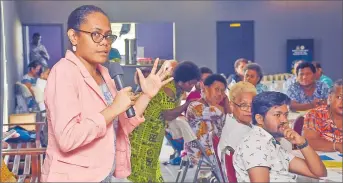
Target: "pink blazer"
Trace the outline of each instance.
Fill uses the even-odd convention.
[[[45,101],[47,109],[48,129],[48,144],[46,156],[42,169],[42,175],[41,180],[44,182],[100,182],[110,173],[114,159],[114,132],[113,125],[106,125],[104,117],[100,113],[107,105],[100,88],[81,62],[71,51],[67,51],[65,58],[62,58],[52,69],[48,79],[45,91]],[[125,178],[131,174],[130,157],[131,153],[128,135],[145,119],[140,117],[128,118],[124,112],[119,117],[119,123],[117,132],[116,149],[116,162],[115,177],[121,178]],[[99,65],[98,68],[113,96],[116,96],[116,88],[114,83],[105,67]]]

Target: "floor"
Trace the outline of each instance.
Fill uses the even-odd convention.
[[[165,138],[163,145],[160,156],[161,170],[163,177],[165,182],[175,182],[177,176],[177,172],[179,168],[179,165],[176,165],[178,166],[167,164],[169,165],[164,165],[163,162],[165,162],[169,161],[169,156],[174,152],[172,147],[171,146],[167,144],[167,140]],[[195,168],[190,168],[185,179],[185,182],[193,182],[193,180],[195,172]]]

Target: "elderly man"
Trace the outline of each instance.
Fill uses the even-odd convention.
[[[298,134],[289,127],[288,117],[290,100],[285,94],[277,92],[270,92],[263,92],[254,97],[252,104],[252,120],[253,125],[252,129],[246,137],[242,139],[241,143],[237,147],[233,157],[233,164],[236,171],[237,181],[240,182],[295,182],[297,177],[293,174],[303,175],[309,177],[317,178],[326,176],[327,174],[326,168],[320,158],[308,143],[306,139]],[[280,139],[283,137],[299,148],[304,158],[304,159],[299,158],[286,151],[280,144]]]
[[[343,94],[343,80],[340,79],[335,82],[330,94],[328,100],[329,105],[321,106],[310,111],[305,115],[305,121],[303,129],[304,136],[308,139],[309,143],[315,150],[320,151],[330,152],[334,151],[338,151],[342,153],[342,138],[343,104],[342,100]]]
[[[306,62],[302,62],[304,63],[299,64],[296,70],[297,78],[297,82],[293,83],[287,90],[287,94],[291,99],[292,101],[290,106],[293,111],[303,111],[315,108],[326,103],[327,98],[329,93],[329,87],[324,83],[315,80],[316,69],[312,63]]]

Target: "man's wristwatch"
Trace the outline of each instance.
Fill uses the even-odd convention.
[[[305,143],[301,145],[297,145],[297,148],[300,150],[308,146],[309,145],[307,139],[305,139]]]

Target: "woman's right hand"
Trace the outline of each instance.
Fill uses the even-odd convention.
[[[117,92],[117,93],[111,106],[114,110],[115,109],[118,114],[118,115],[124,112],[129,109],[129,108],[135,104],[135,101],[137,98],[132,91],[132,88],[130,87],[126,87]]]

